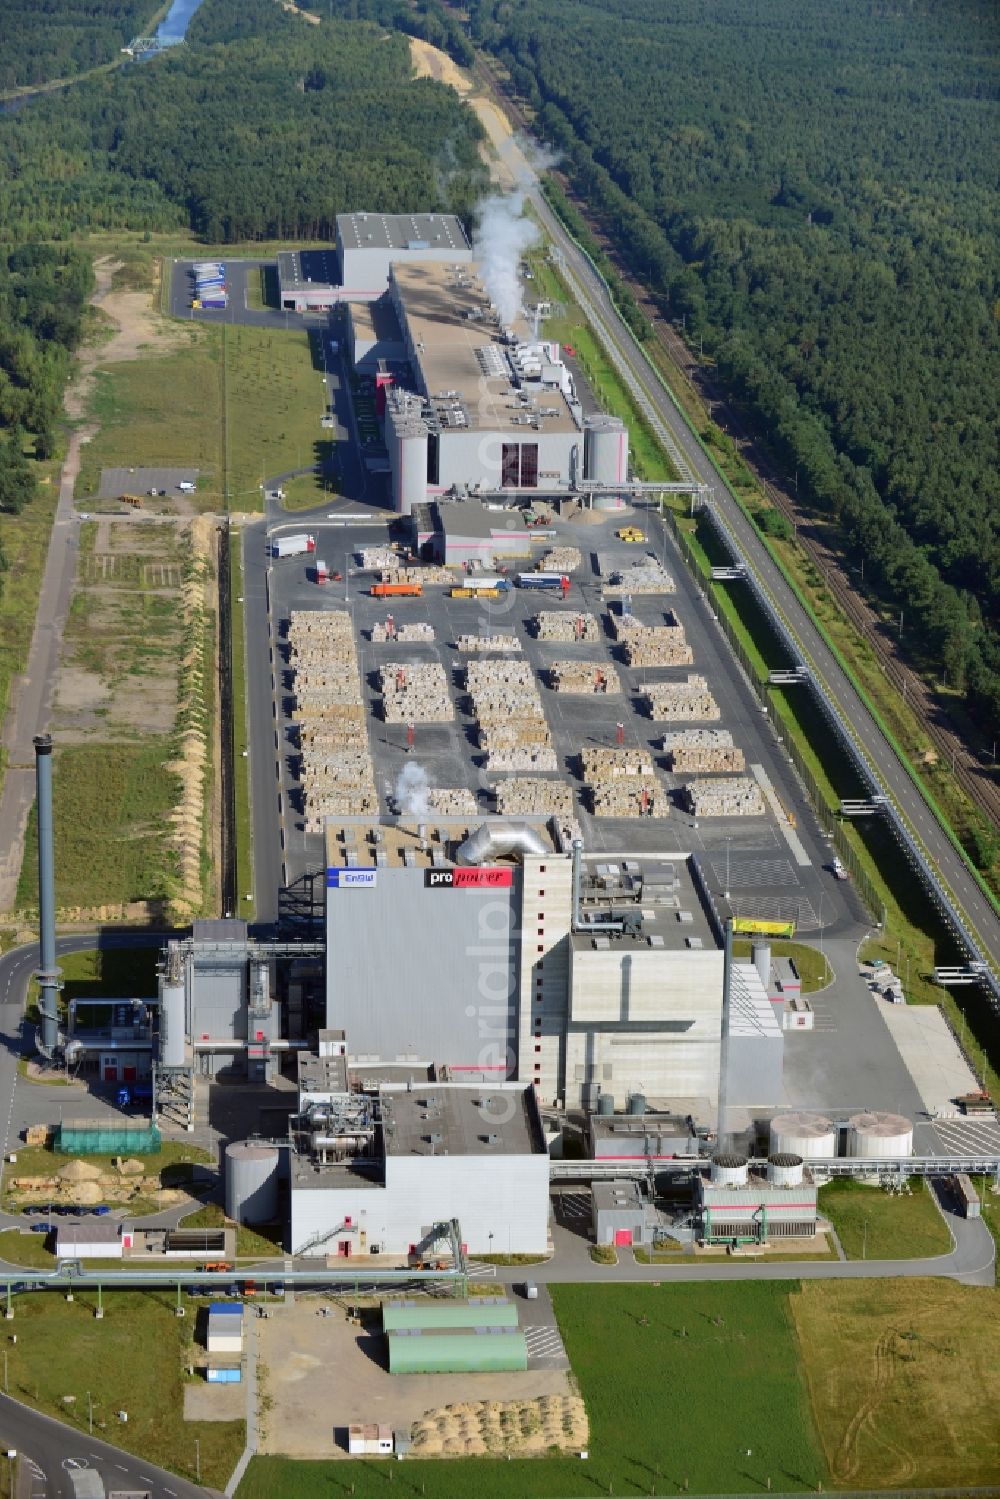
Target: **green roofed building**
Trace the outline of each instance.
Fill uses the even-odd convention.
[[[118,1156],[149,1155],[158,1153],[162,1145],[160,1132],[155,1126],[126,1121],[105,1120],[101,1121],[78,1121],[60,1124],[55,1133],[53,1148],[56,1153],[71,1155],[99,1155]]]
[[[489,1327],[518,1328],[518,1306],[501,1297],[481,1297],[464,1300],[459,1299],[442,1301],[395,1300],[383,1305],[383,1328],[386,1333],[413,1328],[466,1328]]]
[[[525,1335],[519,1328],[493,1327],[458,1328],[423,1328],[398,1329],[387,1334],[390,1373],[396,1374],[435,1373],[518,1372],[527,1370],[527,1349]]]

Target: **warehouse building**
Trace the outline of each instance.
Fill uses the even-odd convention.
[[[336,249],[324,251],[279,252],[277,259],[280,307],[284,310],[302,313],[327,311],[341,303],[361,304],[375,301],[386,292],[390,265],[397,262],[444,261],[451,264],[465,264],[472,260],[472,252],[460,221],[452,214],[381,214],[360,212],[341,215],[336,219]]]
[[[534,1090],[513,1084],[484,1087],[437,1081],[414,1086],[379,1084],[375,1096],[345,1095],[320,1107],[302,1104],[292,1132],[293,1152],[290,1165],[291,1253],[353,1257],[374,1254],[425,1258],[449,1252],[448,1225],[457,1221],[464,1247],[473,1255],[492,1252],[542,1254],[548,1248],[548,1152]]]
[[[594,1183],[592,1190],[592,1225],[595,1242],[599,1245],[612,1245],[619,1247],[648,1244],[652,1239],[654,1226],[657,1220],[656,1210],[647,1204],[638,1183],[631,1180]]]
[[[532,534],[518,508],[489,507],[475,498],[451,502],[433,502],[416,506],[411,515],[412,543],[422,557],[447,565],[465,565],[493,569],[498,558],[531,557]]]
[[[389,1372],[395,1374],[524,1372],[527,1368],[527,1346],[525,1334],[520,1328],[489,1326],[451,1328],[427,1326],[404,1329],[387,1333]]]
[[[584,417],[572,374],[561,361],[558,344],[534,338],[522,319],[512,329],[502,328],[474,271],[465,265],[393,263],[389,277],[389,295],[401,333],[415,389],[391,388],[386,401],[385,430],[395,511],[408,515],[431,495],[449,492],[561,493],[577,487],[587,477],[611,487],[628,479],[628,433],[619,418],[598,415]]]

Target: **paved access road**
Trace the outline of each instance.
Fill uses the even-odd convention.
[[[720,513],[755,567],[760,579],[791,627],[846,723],[851,726],[882,780],[936,864],[940,875],[959,902],[994,966],[1000,969],[1000,919],[937,821],[830,650],[741,511],[724,486],[668,394],[650,368],[640,346],[613,307],[605,287],[549,207],[535,180],[526,193],[545,230],[564,256],[567,277],[587,316],[603,330],[623,359],[630,376],[669,431],[683,466],[699,481],[713,487]]]
[[[73,1468],[92,1468],[101,1475],[108,1491],[127,1491],[131,1494],[149,1495],[151,1499],[202,1499],[217,1492],[195,1485],[85,1433],[81,1433],[4,1395],[0,1395],[0,1437],[5,1451],[16,1450],[22,1461],[22,1477],[20,1493],[33,1499],[75,1499],[71,1474]]]
[[[192,309],[193,282],[191,275],[193,260],[176,260],[172,262],[170,293],[170,313],[175,317],[207,323],[236,323],[253,327],[287,329],[325,326],[330,320],[327,312],[298,313],[270,308],[256,309],[249,307],[248,278],[263,266],[275,264],[274,258],[248,259],[230,259],[222,256],[228,289],[228,304],[226,309]]]

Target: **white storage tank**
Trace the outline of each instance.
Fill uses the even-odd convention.
[[[160,992],[159,1044],[158,1060],[160,1068],[182,1068],[186,1065],[185,1024],[185,990],[183,982],[177,983],[162,982]]]
[[[628,477],[629,438],[625,424],[620,418],[608,415],[597,414],[586,419],[585,434],[585,477],[589,480],[608,486],[626,482]]]
[[[802,1156],[789,1152],[771,1154],[768,1159],[767,1174],[769,1183],[776,1187],[796,1187],[801,1185],[803,1180],[803,1161]]]
[[[913,1127],[911,1122],[902,1115],[875,1111],[858,1113],[850,1118],[848,1133],[848,1155],[866,1159],[883,1157],[904,1158],[912,1155],[913,1139]]]
[[[711,1158],[711,1180],[714,1185],[735,1187],[747,1185],[748,1175],[748,1159],[739,1153],[718,1153]]]
[[[830,1119],[818,1113],[803,1111],[778,1115],[772,1120],[770,1128],[770,1154],[795,1154],[806,1160],[822,1158],[832,1159],[837,1156],[836,1139],[836,1128]]]
[[[252,1141],[238,1141],[226,1148],[226,1211],[228,1217],[240,1223],[249,1224],[274,1223],[278,1218],[279,1151],[277,1147]]]
[[[427,498],[428,434],[422,422],[409,422],[399,430],[395,477],[397,493],[396,509],[400,514],[408,515],[412,513],[413,506],[425,503]]]

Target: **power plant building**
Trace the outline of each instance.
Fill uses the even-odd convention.
[[[327,311],[341,303],[361,304],[374,301],[385,294],[391,263],[410,261],[444,261],[450,264],[465,264],[472,260],[472,251],[459,218],[449,214],[389,214],[358,212],[339,215],[336,224],[336,246],[330,250],[278,252],[277,261],[280,306],[283,310],[303,313]]]

